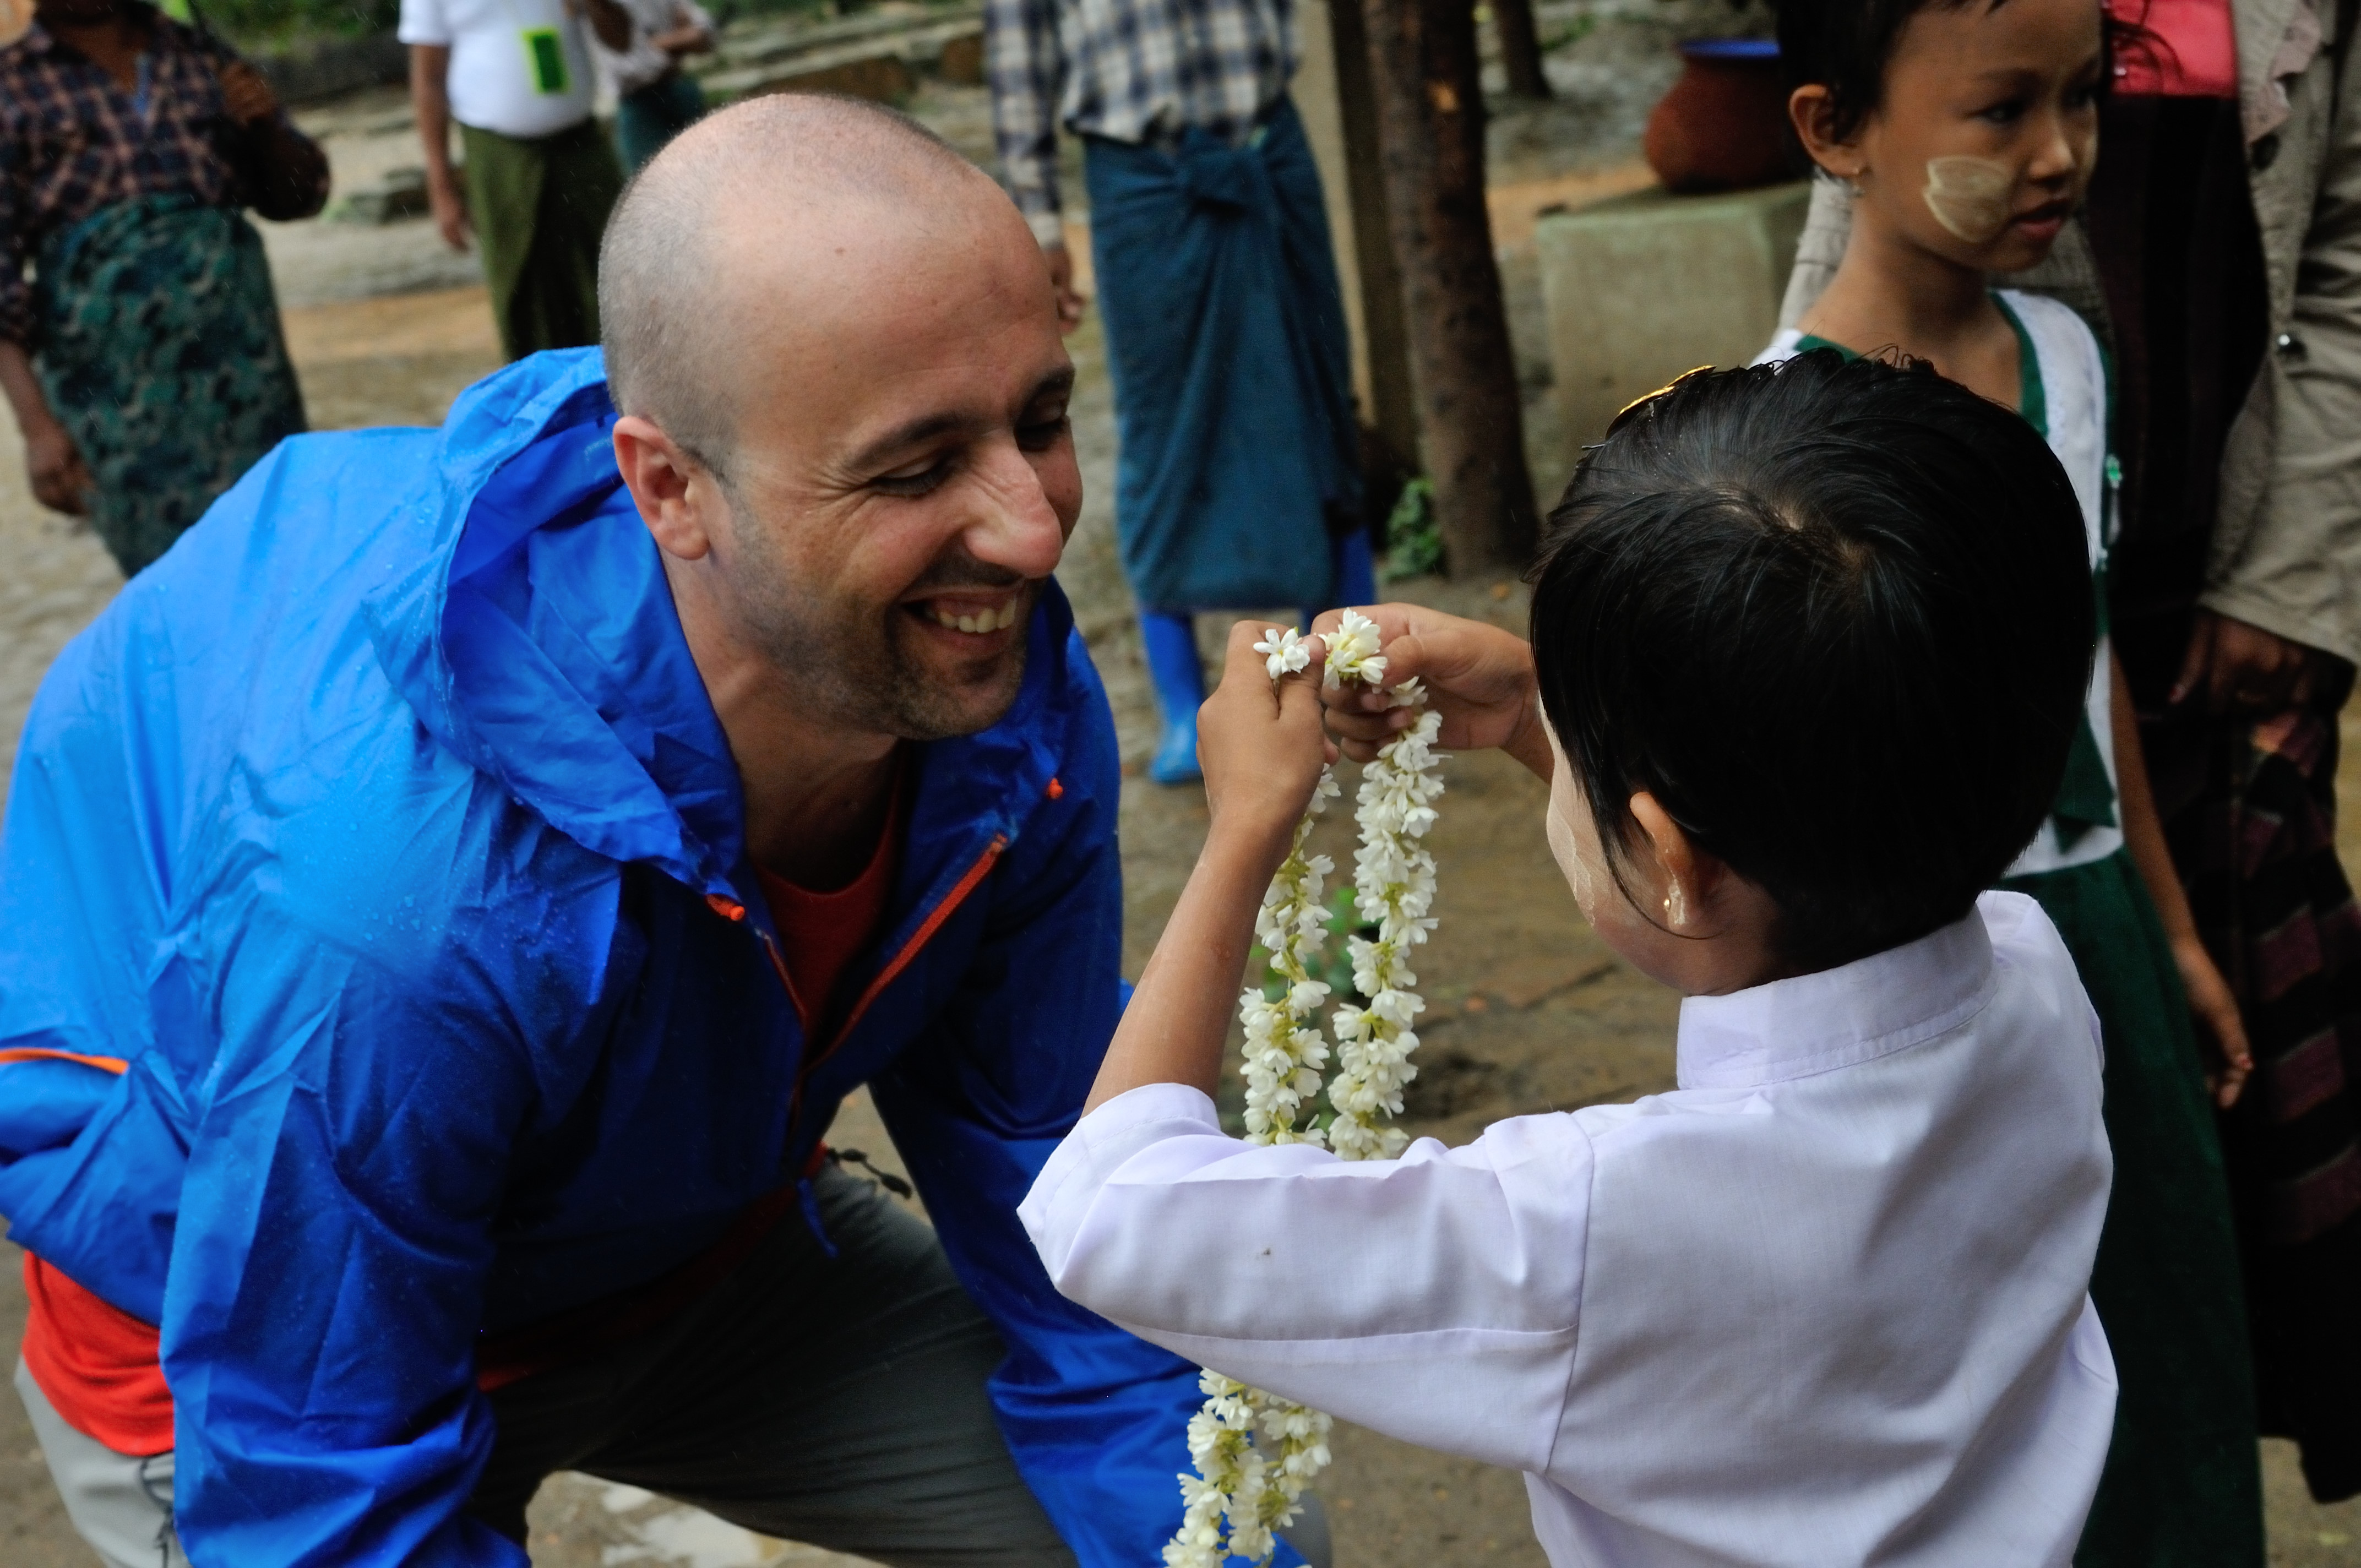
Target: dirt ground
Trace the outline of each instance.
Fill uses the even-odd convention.
[[[1497,754],[1455,759],[1433,845],[1442,867],[1441,930],[1419,969],[1431,1008],[1408,1122],[1414,1132],[1462,1143],[1501,1116],[1634,1098],[1672,1086],[1675,999],[1616,961],[1584,925],[1549,860],[1540,828],[1543,787]],[[456,391],[499,361],[473,260],[445,252],[426,224],[375,228],[320,224],[269,228],[291,344],[315,426],[436,422]],[[1504,184],[1494,199],[1533,418],[1536,477],[1547,494],[1569,466],[1552,442],[1536,293],[1518,258],[1541,204],[1628,185],[1639,115],[1663,84],[1662,14],[1548,5],[1544,31],[1580,27],[1583,15],[1605,15],[1552,61],[1567,104],[1510,115],[1493,133]],[[1122,825],[1130,972],[1145,961],[1204,833],[1202,794],[1154,787],[1140,775],[1155,729],[1132,611],[1113,550],[1113,411],[1093,320],[1071,343],[1082,376],[1075,414],[1089,501],[1061,574],[1108,687],[1127,763]],[[1335,1438],[1336,1464],[1323,1481],[1343,1568],[1429,1568],[1466,1563],[1539,1568],[1520,1476],[1343,1428]],[[120,580],[94,540],[28,501],[17,442],[0,432],[0,771],[7,767],[33,687],[59,648],[105,605]],[[852,1558],[753,1537],[708,1516],[589,1477],[557,1476],[544,1489],[531,1516],[536,1568],[604,1568],[612,1564],[860,1568]],[[10,1568],[80,1568],[91,1560],[67,1526],[15,1399],[0,1395],[0,1563]],[[2264,1444],[2274,1565],[2361,1568],[2361,1504],[2319,1509],[2305,1498],[2289,1444]],[[406,161],[408,119],[396,94],[343,104],[315,125],[335,159],[340,192]],[[1419,581],[1402,594],[1517,626],[1522,594],[1508,584]],[[973,157],[989,156],[981,93],[929,86],[917,107]],[[24,1313],[14,1251],[0,1245],[0,1368],[12,1363]],[[890,1144],[863,1100],[849,1102],[830,1139],[892,1161]],[[2345,784],[2347,864],[2361,865],[2361,773],[2349,739]],[[1341,814],[1323,831],[1348,848],[1349,820]],[[1209,616],[1201,630],[1210,649],[1226,628]]]

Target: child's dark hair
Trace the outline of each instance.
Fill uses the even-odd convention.
[[[1848,137],[1882,104],[1884,75],[1905,27],[1917,12],[1937,5],[1954,10],[1972,4],[1996,7],[2006,0],[1776,0],[1777,33],[1783,73],[1790,91],[1806,83],[1824,85],[1828,92],[1828,133],[1837,139]]]
[[[1937,7],[1956,10],[1973,5],[1995,11],[2008,0],[1774,0],[1783,73],[1789,90],[1806,84],[1825,85],[1828,93],[1828,133],[1837,139],[1848,138],[1883,103],[1884,74],[1906,25],[1920,11]],[[2154,51],[2162,42],[2143,26],[2117,20],[2109,7],[2102,11],[2103,34],[2114,45],[2131,44]],[[2103,70],[2096,89],[2103,94],[2110,74]]]
[[[1820,350],[1773,366],[1694,374],[1621,418],[1569,483],[1532,571],[1532,634],[1543,706],[1585,794],[1619,883],[1631,843],[1631,795],[1647,790],[1696,844],[1765,891],[1780,909],[1779,955],[1802,971],[1831,967],[1906,941],[1960,918],[2028,843],[2049,808],[2082,714],[2096,634],[2082,511],[2064,471],[2024,419],[1932,373]]]

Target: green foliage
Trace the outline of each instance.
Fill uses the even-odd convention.
[[[309,38],[365,36],[391,30],[399,17],[399,0],[195,0],[193,10],[207,24],[246,50],[269,50]]]
[[[1404,487],[1388,520],[1386,532],[1387,551],[1380,574],[1385,582],[1396,581],[1438,571],[1442,561],[1442,547],[1431,482],[1422,476],[1411,479]]]
[[[1598,14],[1591,12],[1585,12],[1551,33],[1541,41],[1543,52],[1551,52],[1580,41],[1595,30],[1598,23]]]
[[[1357,917],[1355,890],[1348,885],[1337,889],[1331,897],[1325,925],[1329,936],[1322,949],[1323,968],[1312,977],[1328,984],[1334,996],[1344,999],[1358,998],[1346,937],[1355,935],[1374,938],[1378,927]],[[1269,974],[1268,951],[1257,943],[1250,948],[1246,973],[1261,979],[1259,987],[1267,999],[1275,1002],[1285,994],[1285,984]]]

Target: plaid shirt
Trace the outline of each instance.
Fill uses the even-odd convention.
[[[1045,243],[1059,234],[1056,130],[1060,122],[1074,132],[1136,143],[1170,143],[1191,126],[1238,143],[1284,94],[1299,60],[1290,0],[985,0],[986,48],[997,143],[1012,194]]]
[[[329,171],[320,157],[308,192],[263,191],[254,173],[225,155],[224,141],[239,134],[227,123],[215,65],[234,58],[222,44],[155,14],[143,65],[147,89],[143,114],[138,89],[122,87],[104,70],[49,35],[38,21],[14,44],[0,49],[0,337],[23,345],[32,342],[31,303],[24,269],[48,237],[109,206],[148,195],[188,192],[208,205],[255,206],[268,216],[296,216],[316,210],[326,195]]]

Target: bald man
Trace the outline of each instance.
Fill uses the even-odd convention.
[[[75,1523],[112,1564],[523,1564],[524,1505],[550,1472],[571,1467],[698,1504],[749,1528],[898,1564],[1152,1564],[1178,1521],[1196,1370],[1064,1302],[1045,1279],[1013,1211],[1082,1102],[1121,1004],[1115,754],[1105,700],[1052,575],[1081,502],[1052,283],[1025,222],[990,180],[890,111],[811,98],[760,100],[704,122],[659,156],[617,210],[601,269],[609,350],[537,355],[469,390],[442,429],[309,436],[280,447],[59,658],[28,719],[0,846],[0,1206],[27,1253],[32,1316],[16,1380]],[[932,1229],[832,1159],[822,1137],[842,1096],[867,1083],[919,1186]]]

